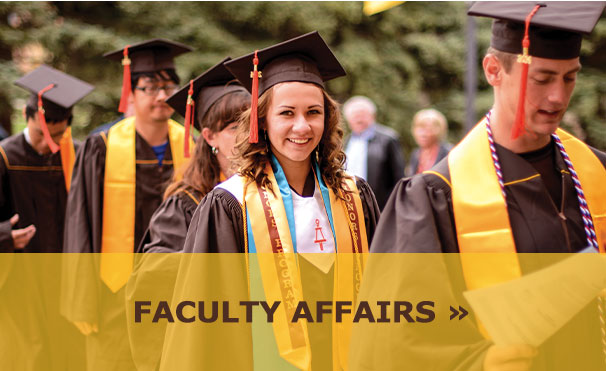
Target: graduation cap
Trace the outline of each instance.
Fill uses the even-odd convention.
[[[324,82],[347,74],[333,53],[317,31],[314,31],[232,60],[225,63],[226,67],[252,95],[251,109],[250,142],[257,143],[258,139],[257,106],[258,96],[263,94],[266,90],[279,83],[295,81],[313,83],[324,88]]]
[[[75,104],[91,92],[95,87],[81,80],[45,65],[42,65],[35,70],[15,81],[14,84],[31,92],[32,94],[28,100],[27,106],[34,110],[37,110],[40,124],[46,142],[53,153],[57,152],[59,148],[50,136],[47,126],[45,116],[57,120],[62,120],[67,119],[71,116],[72,108]]]
[[[119,109],[120,112],[126,112],[128,104],[128,99],[131,89],[131,73],[137,73],[156,72],[168,69],[175,69],[174,59],[175,57],[193,50],[192,48],[183,44],[160,38],[156,38],[132,45],[128,45],[124,48],[104,54],[104,57],[116,61],[121,61],[124,67],[123,72],[123,82],[121,99]]]
[[[185,137],[189,138],[190,129],[192,125],[201,131],[199,123],[206,114],[212,105],[225,95],[232,92],[239,91],[246,92],[246,89],[238,83],[224,65],[223,63],[232,59],[228,57],[223,60],[194,79],[166,100],[166,102],[180,114],[185,117]],[[198,120],[195,120],[194,108],[197,101],[201,101],[201,105],[197,114]],[[189,158],[189,141],[185,140],[185,156]]]
[[[591,33],[602,13],[606,3],[599,2],[504,2],[474,2],[467,13],[473,16],[481,16],[494,18],[492,28],[491,47],[499,51],[518,54],[518,63],[522,63],[522,78],[517,112],[512,134],[514,140],[524,131],[524,106],[528,68],[533,56],[541,58],[566,60],[579,57],[581,47],[582,35]]]

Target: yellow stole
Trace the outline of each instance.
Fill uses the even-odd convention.
[[[72,127],[68,126],[63,135],[59,143],[62,166],[66,188],[67,192],[69,192],[71,183],[73,168],[75,161],[75,151],[72,137],[71,132],[71,128]]]
[[[112,126],[108,132],[104,184],[102,238],[100,274],[102,279],[113,292],[117,292],[127,281],[132,270],[134,245],[135,213],[136,166],[136,140],[135,117],[129,117]],[[184,144],[184,128],[173,120],[168,121],[168,132],[174,171],[179,171],[186,161],[181,150]]]
[[[265,170],[271,182],[275,194],[254,183],[244,184],[244,219],[248,210],[266,299],[269,302],[282,301],[275,314],[273,323],[274,335],[280,356],[299,369],[308,370],[311,365],[311,352],[306,321],[302,320],[295,323],[291,322],[297,303],[303,300],[301,279],[284,206],[273,170],[268,161]],[[330,203],[334,225],[336,248],[339,253],[334,272],[334,287],[333,302],[338,300],[356,302],[357,295],[364,265],[364,259],[368,249],[365,224],[360,196],[354,179],[346,178],[344,201],[340,199],[329,189]],[[353,314],[344,315],[341,323],[335,323],[333,315],[333,363],[346,370]]]
[[[506,203],[502,194],[491,156],[484,119],[449,153],[448,162],[451,177],[453,209],[461,260],[465,279],[468,289],[476,289],[521,277],[521,272],[509,220]],[[606,187],[606,171],[600,161],[584,143],[559,128],[556,133],[560,138],[578,174],[593,220],[601,253],[605,253],[606,233]],[[488,252],[496,254],[480,254]]]

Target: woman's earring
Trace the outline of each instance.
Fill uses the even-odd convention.
[[[217,148],[215,147],[211,147],[211,150],[214,155],[217,155],[218,151],[219,152]]]
[[[319,156],[319,147],[320,146],[316,147],[315,152],[316,161],[319,165],[320,161]]]

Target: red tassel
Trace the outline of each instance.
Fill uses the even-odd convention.
[[[193,114],[194,104],[192,96],[193,96],[193,80],[190,80],[190,84],[187,97],[185,119],[185,133],[184,154],[185,158],[189,158],[190,156],[189,142],[190,136],[190,128],[193,124]]]
[[[512,139],[517,139],[525,130],[525,99],[527,87],[527,79],[529,66],[531,62],[531,57],[529,54],[529,48],[530,44],[529,37],[529,28],[531,19],[542,5],[536,5],[528,15],[525,21],[525,34],[522,42],[523,50],[523,54],[518,56],[517,62],[522,64],[520,91],[516,115],[513,127],[512,128]]]
[[[252,82],[251,101],[251,115],[250,122],[249,143],[258,143],[258,81],[260,73],[258,70],[258,66],[259,60],[257,56],[258,50],[256,50],[255,55],[253,59],[253,65],[254,67],[251,73]]]
[[[521,83],[518,103],[516,115],[513,127],[512,128],[512,139],[516,139],[524,132],[525,128],[525,99],[527,84],[527,77],[529,68],[529,64],[525,63],[522,65],[521,78]]]
[[[43,106],[42,95],[46,92],[51,89],[56,85],[50,84],[38,92],[38,114],[39,122],[44,138],[52,153],[55,153],[59,151],[60,147],[53,141],[48,129],[45,118],[45,112]]]
[[[131,91],[131,68],[130,70],[131,61],[128,56],[128,52],[129,44],[124,48],[123,55],[124,57],[122,61],[123,69],[123,80],[121,98],[119,106],[119,112],[126,113],[128,109],[128,101],[129,95]]]

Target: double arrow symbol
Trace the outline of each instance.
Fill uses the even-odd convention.
[[[451,306],[450,307],[451,314],[450,316],[450,320],[451,320],[459,315],[460,312],[459,320],[463,319],[468,313],[463,307],[459,306],[459,310],[456,309]]]

